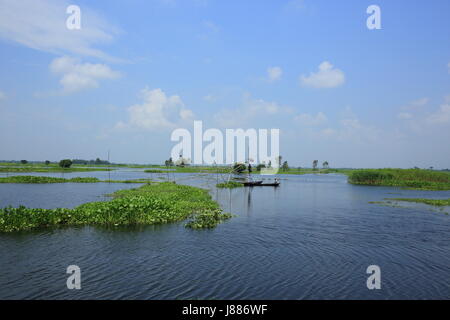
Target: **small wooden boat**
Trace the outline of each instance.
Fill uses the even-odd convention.
[[[278,187],[280,184],[280,182],[277,182],[273,183],[268,183],[259,185],[259,186],[268,187]]]
[[[263,181],[249,181],[245,182],[242,182],[243,185],[249,187],[255,186],[259,186],[262,185]]]
[[[247,187],[278,187],[280,184],[280,182],[268,183],[263,183],[263,181],[254,181],[250,182],[243,182],[243,185]]]

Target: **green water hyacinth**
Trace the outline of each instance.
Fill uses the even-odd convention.
[[[42,167],[44,166],[36,167],[29,167],[25,166],[23,167],[0,167],[0,172],[23,173],[39,172],[40,173],[52,172],[61,173],[83,172],[102,171],[111,171],[114,169],[104,168],[87,168],[73,167],[69,168],[53,167]]]
[[[69,179],[53,177],[39,176],[13,176],[7,177],[0,178],[0,183],[5,183],[28,184],[41,184],[64,183],[134,183],[138,184],[143,183],[149,183],[152,181],[149,179],[121,180],[100,180],[96,178],[90,177],[77,177]]]
[[[385,199],[388,200],[398,201],[416,203],[421,203],[433,206],[450,206],[450,199],[434,199],[416,198],[394,198],[390,199]]]
[[[223,213],[218,204],[212,200],[207,190],[166,182],[147,184],[137,189],[118,191],[110,196],[114,197],[111,201],[86,203],[73,209],[35,209],[23,207],[15,208],[9,207],[0,210],[0,232],[10,232],[28,230],[45,227],[95,225],[102,226],[153,225],[177,222],[189,219],[187,227],[195,229],[212,228],[231,217],[231,215]]]
[[[224,183],[220,183],[215,186],[218,188],[225,188],[230,189],[239,188],[243,187],[243,184],[238,182],[232,181],[231,181]]]
[[[8,177],[0,178],[0,183],[7,183],[30,184],[37,184],[60,183],[96,183],[101,181],[96,178],[88,177],[84,178],[78,177],[69,179],[53,177],[37,176],[14,176]]]

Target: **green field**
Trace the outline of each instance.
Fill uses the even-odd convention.
[[[165,182],[148,184],[136,189],[118,191],[111,195],[113,200],[105,202],[95,202],[84,204],[73,209],[35,209],[23,207],[15,208],[9,207],[0,210],[0,232],[10,232],[28,230],[45,227],[70,226],[90,225],[113,226],[142,225],[149,225],[170,223],[190,219],[185,226],[193,229],[214,228],[220,223],[232,217],[228,213],[223,213],[218,204],[212,200],[207,190]]]

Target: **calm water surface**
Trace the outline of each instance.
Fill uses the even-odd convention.
[[[178,182],[211,189],[211,194],[224,208],[238,216],[213,230],[195,231],[184,228],[184,223],[136,228],[96,228],[92,227],[51,229],[0,235],[0,299],[358,299],[450,299],[450,217],[443,212],[433,211],[424,206],[394,207],[375,205],[367,202],[399,197],[419,197],[450,198],[450,192],[429,192],[347,185],[345,176],[329,175],[282,176],[281,188],[260,188],[231,190],[215,190],[216,177],[191,174],[171,174]],[[136,185],[110,184],[78,184],[24,185],[0,184],[0,207],[23,205],[42,208],[72,207],[85,202],[106,200],[105,194]],[[74,264],[82,270],[82,289],[77,292],[66,289],[66,267]],[[368,265],[380,265],[382,274],[382,290],[370,291],[366,286]],[[111,172],[111,179],[159,178],[166,175],[146,174],[138,169]],[[65,173],[66,178],[78,176],[94,176],[104,180],[108,178],[108,172]],[[61,174],[44,174],[50,176],[61,176]]]

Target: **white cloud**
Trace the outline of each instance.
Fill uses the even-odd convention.
[[[361,146],[373,143],[378,143],[383,141],[384,131],[370,124],[362,122],[356,114],[348,107],[343,110],[337,119],[328,119],[324,113],[320,112],[316,115],[304,114],[294,119],[305,125],[302,126],[297,126],[297,135],[301,136],[315,144],[319,145],[325,141],[336,143],[343,143],[347,146],[352,145],[359,145]],[[330,148],[334,148],[331,144]]]
[[[127,123],[121,122],[117,123],[116,128],[120,129],[127,128],[150,130],[160,130],[173,129],[180,125],[185,121],[192,121],[194,116],[192,111],[185,108],[184,104],[178,95],[168,96],[160,89],[151,90],[146,88],[141,91],[143,99],[143,103],[131,106],[128,109],[130,119]]]
[[[366,124],[361,123],[360,119],[353,112],[348,106],[344,111],[338,125],[334,128],[327,128],[320,131],[318,135],[319,137],[323,137],[328,139],[332,138],[342,142],[365,143],[372,143],[380,141],[380,137],[382,133],[379,129],[373,126]]]
[[[450,74],[450,61],[447,66],[448,67],[448,71]]]
[[[280,80],[283,73],[282,69],[279,67],[270,67],[267,69],[268,79],[270,82],[274,82]]]
[[[406,112],[402,112],[398,114],[398,118],[402,120],[408,120],[413,118],[413,115],[410,113]]]
[[[319,126],[325,124],[328,120],[326,116],[323,112],[318,112],[316,116],[309,114],[301,114],[295,117],[294,120],[302,125],[307,126]]]
[[[320,133],[321,136],[327,137],[331,137],[336,135],[336,130],[335,130],[331,128],[325,128],[327,129],[323,129]]]
[[[430,110],[432,107],[422,108],[428,104],[428,99],[424,98],[411,103],[407,106],[401,108],[405,111],[398,114],[399,119],[403,120],[404,124],[403,130],[406,132],[412,132],[419,136],[425,136],[432,132],[436,133],[444,126],[450,124],[450,97],[444,97],[444,103],[440,105],[438,109]]]
[[[260,99],[255,99],[247,94],[244,97],[243,102],[241,107],[232,109],[223,109],[214,116],[215,121],[222,127],[227,128],[231,128],[243,126],[251,120],[261,116],[268,117],[275,116],[281,114],[291,113],[293,111],[289,108],[280,106],[277,102],[270,102]]]
[[[93,47],[98,44],[113,41],[113,35],[118,33],[118,29],[110,25],[103,20],[86,6],[81,7],[81,30],[69,30],[66,26],[66,21],[69,16],[66,12],[69,2],[57,0],[0,0],[0,38],[19,43],[30,48],[42,51],[59,54],[67,54],[67,53],[113,60],[114,59],[102,51]]]
[[[408,110],[415,109],[428,105],[429,99],[425,97],[425,98],[418,99],[414,101],[413,101],[407,106],[403,108],[405,109],[410,109]]]
[[[428,116],[427,121],[428,124],[436,125],[441,124],[445,124],[450,123],[450,104],[448,103],[447,103],[440,106],[439,110],[435,112]]]
[[[113,70],[108,66],[104,64],[100,64],[82,63],[77,59],[69,57],[59,57],[61,58],[54,59],[50,65],[51,72],[61,75],[60,83],[63,88],[62,90],[65,94],[77,92],[86,89],[97,88],[99,85],[99,80],[106,79],[115,79],[121,76],[119,73]]]
[[[303,86],[315,88],[332,88],[340,86],[345,83],[345,76],[344,72],[338,69],[334,68],[332,64],[326,61],[319,65],[319,69],[317,73],[312,73],[308,76],[303,75],[300,77],[300,81]]]
[[[404,106],[401,108],[402,112],[400,112],[397,116],[398,119],[403,120],[410,120],[414,118],[415,117],[415,113],[421,109],[428,104],[429,100],[429,99],[425,97],[426,98],[421,98],[413,101],[408,104],[408,105]]]

